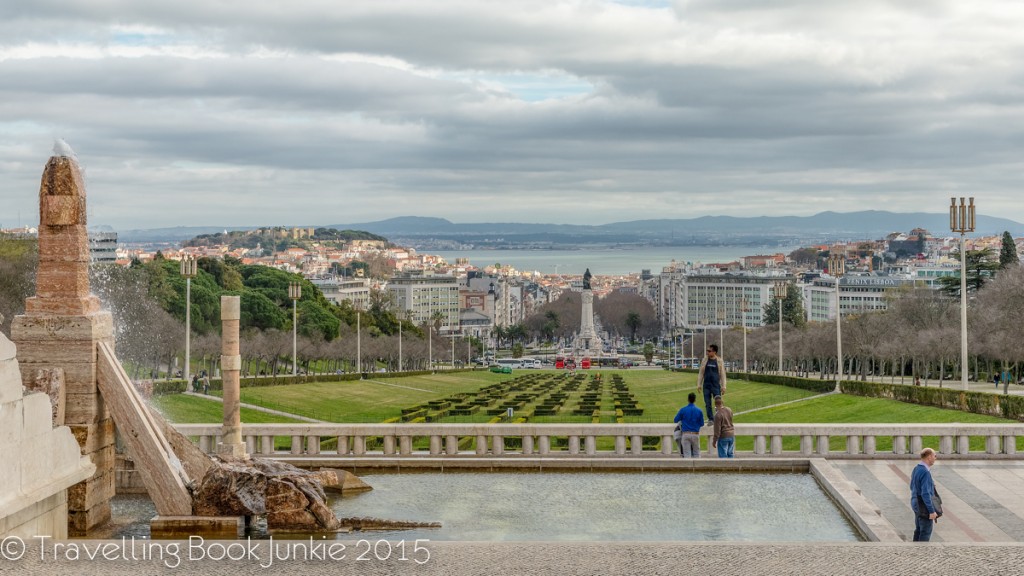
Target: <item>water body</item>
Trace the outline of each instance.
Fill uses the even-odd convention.
[[[545,250],[527,250],[523,249],[495,250],[425,251],[443,256],[450,264],[455,262],[456,258],[468,258],[471,264],[481,268],[499,263],[512,266],[521,271],[536,271],[546,274],[580,275],[588,268],[596,275],[623,275],[648,269],[656,275],[674,259],[678,262],[694,262],[711,263],[735,261],[744,256],[782,252],[787,254],[798,247],[760,246],[687,246],[669,247],[659,246],[655,247],[559,249]]]
[[[859,535],[809,474],[701,473],[448,473],[379,474],[362,476],[375,490],[334,501],[334,510],[339,517],[368,516],[408,520],[442,522],[443,528],[377,533],[384,538],[477,541],[861,541]]]

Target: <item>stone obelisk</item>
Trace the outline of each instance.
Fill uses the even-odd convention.
[[[89,292],[89,252],[86,219],[86,192],[78,164],[70,150],[55,146],[55,154],[46,164],[40,187],[39,250],[36,295],[27,299],[25,313],[15,318],[12,325],[12,339],[18,346],[22,376],[26,386],[32,387],[40,376],[57,369],[64,369],[64,423],[70,427],[84,455],[89,456],[96,469],[92,477],[68,489],[68,533],[78,535],[110,519],[110,500],[114,495],[114,425],[97,387],[97,343],[106,341],[113,347],[113,322],[109,312],[100,310],[99,300]]]
[[[601,343],[596,331],[594,319],[593,304],[593,294],[590,281],[592,277],[588,267],[583,277],[581,324],[577,347],[581,354],[588,356],[597,355],[601,348]]]
[[[241,366],[240,349],[240,296],[221,296],[222,352],[221,360],[223,412],[222,440],[218,448],[218,454],[242,458],[246,457],[246,448],[242,438],[240,414],[240,370]]]

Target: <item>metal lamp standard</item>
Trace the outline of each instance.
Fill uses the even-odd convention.
[[[961,332],[961,382],[963,390],[968,390],[968,376],[967,369],[968,365],[967,340],[967,297],[966,274],[966,233],[975,231],[975,206],[973,197],[969,197],[969,204],[965,203],[965,197],[960,197],[960,202],[958,206],[955,198],[951,198],[950,213],[950,227],[952,232],[960,234],[960,252],[961,256],[960,293],[961,301],[960,310]]]
[[[726,316],[725,311],[721,309],[717,309],[716,314],[716,320],[719,325],[719,355],[724,355],[724,324]]]
[[[185,353],[184,368],[182,373],[187,387],[190,377],[190,352],[191,298],[191,279],[197,275],[197,261],[194,257],[188,256],[183,256],[180,262],[180,273],[186,280],[185,348]]]
[[[742,298],[740,303],[741,305],[741,326],[743,334],[743,371],[748,373],[747,351],[746,316],[749,310],[747,298]]]
[[[782,331],[783,319],[783,303],[787,296],[788,292],[788,282],[779,282],[775,284],[775,295],[778,300],[778,326],[779,330],[778,343],[778,370],[781,375],[783,372],[783,335]]]
[[[842,351],[841,326],[840,285],[841,278],[845,273],[845,254],[840,253],[838,254],[830,254],[828,263],[829,269],[829,274],[835,278],[836,288],[836,319],[837,341],[837,364],[836,391],[839,391],[841,381],[843,376],[844,362]]]
[[[293,359],[292,374],[293,376],[297,375],[297,302],[301,297],[301,283],[293,281],[289,283],[289,292],[288,294],[293,303]]]

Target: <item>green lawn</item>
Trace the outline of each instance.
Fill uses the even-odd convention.
[[[375,380],[311,383],[307,384],[243,388],[241,394],[243,402],[254,404],[326,421],[353,423],[373,423],[400,416],[401,409],[460,392],[471,392],[490,384],[512,379],[515,375],[480,372],[439,373],[426,375]]]
[[[899,402],[893,400],[842,395],[831,395],[789,405],[770,408],[736,416],[735,423],[928,423],[936,424],[951,423],[1012,423],[1016,421],[989,416]],[[786,437],[783,442],[784,450],[799,450],[799,437]],[[891,451],[892,439],[878,438],[877,451]],[[750,438],[737,438],[737,449],[750,450],[754,441]],[[831,450],[842,450],[845,446],[845,438],[831,438],[830,443]],[[971,440],[971,450],[984,450],[985,439],[978,437]],[[935,437],[924,437],[924,444],[936,448],[939,440]],[[1019,439],[1019,448],[1024,445],[1024,439]]]
[[[150,401],[151,406],[155,407],[168,421],[176,423],[221,423],[223,419],[223,407],[220,402],[182,394],[169,394],[171,395],[154,396]],[[241,418],[244,423],[296,423],[301,421],[290,418],[275,415],[242,407],[241,412]]]

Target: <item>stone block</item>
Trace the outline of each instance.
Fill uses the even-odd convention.
[[[63,341],[25,341],[19,345],[20,360],[25,364],[35,364],[44,363],[51,366],[60,366],[71,363],[94,363],[96,358],[95,343],[91,340],[80,341],[76,340],[67,340]]]
[[[23,400],[19,399],[11,402],[0,403],[0,446],[16,446],[20,444],[22,438],[23,422]],[[4,456],[9,453],[3,452]]]
[[[0,360],[0,404],[17,401],[21,399],[23,393],[22,386],[22,376],[17,362],[13,360]]]
[[[105,474],[99,475],[70,487],[67,492],[69,508],[73,510],[85,510],[93,508],[111,499],[115,494],[115,484],[116,476],[112,471]]]
[[[35,392],[26,395],[23,400],[24,426],[23,439],[26,440],[40,436],[47,436],[49,432],[53,428],[52,413],[52,405],[49,397],[45,394]]]
[[[106,419],[94,424],[74,425],[68,424],[75,438],[79,445],[82,454],[89,455],[101,449],[114,444],[114,427],[111,419]]]
[[[101,307],[99,301],[95,296],[75,294],[46,292],[26,299],[26,315],[54,315],[63,316],[92,314],[100,312]],[[47,296],[42,299],[38,296]]]
[[[44,195],[40,197],[42,219],[46,226],[71,226],[78,225],[84,227],[86,216],[86,200],[84,195]],[[44,232],[39,236],[46,236]]]
[[[68,513],[68,536],[85,536],[90,529],[103,524],[109,521],[111,517],[111,511],[110,502],[108,501],[87,510],[75,510],[69,504]]]
[[[16,347],[14,343],[4,335],[0,333],[0,363],[11,360],[14,360],[16,356]]]
[[[40,266],[37,272],[37,285],[36,296],[41,299],[67,297],[87,297],[90,293],[90,287],[88,273],[88,261],[72,261],[48,262],[41,258]]]
[[[65,423],[88,424],[95,423],[110,417],[108,411],[101,395],[97,393],[73,394],[68,393],[65,397]]]
[[[63,425],[65,410],[65,396],[64,373],[62,368],[42,368],[35,371],[34,377],[30,384],[26,383],[27,391],[42,393],[48,396],[51,406],[51,419],[54,426]]]
[[[54,475],[60,477],[70,476],[77,473],[87,466],[95,466],[95,469],[87,471],[89,475],[94,474],[96,469],[109,469],[113,458],[113,446],[93,453],[92,458],[83,457],[77,443],[69,430],[65,427],[54,428],[50,433],[50,444],[54,457]],[[96,462],[102,462],[102,466]]]
[[[83,242],[76,234],[44,234],[39,237],[39,254],[45,255],[46,261],[72,260],[77,261],[88,261],[90,257],[88,242]]]
[[[13,339],[19,343],[31,340],[96,340],[108,338],[112,338],[113,330],[112,316],[107,310],[98,313],[86,315],[52,316],[31,316],[23,315],[15,317],[12,326]]]
[[[29,493],[41,488],[54,480],[55,455],[50,444],[52,438],[48,429],[41,434],[37,432],[33,435],[23,437],[20,448],[19,456],[21,463],[22,492]],[[50,419],[47,414],[46,419]]]
[[[7,443],[0,441],[0,449],[5,456],[5,462],[3,466],[0,466],[0,502],[13,498],[21,493],[21,458],[9,456],[17,454],[21,447],[19,443]],[[0,530],[0,534],[3,534],[3,530]]]

